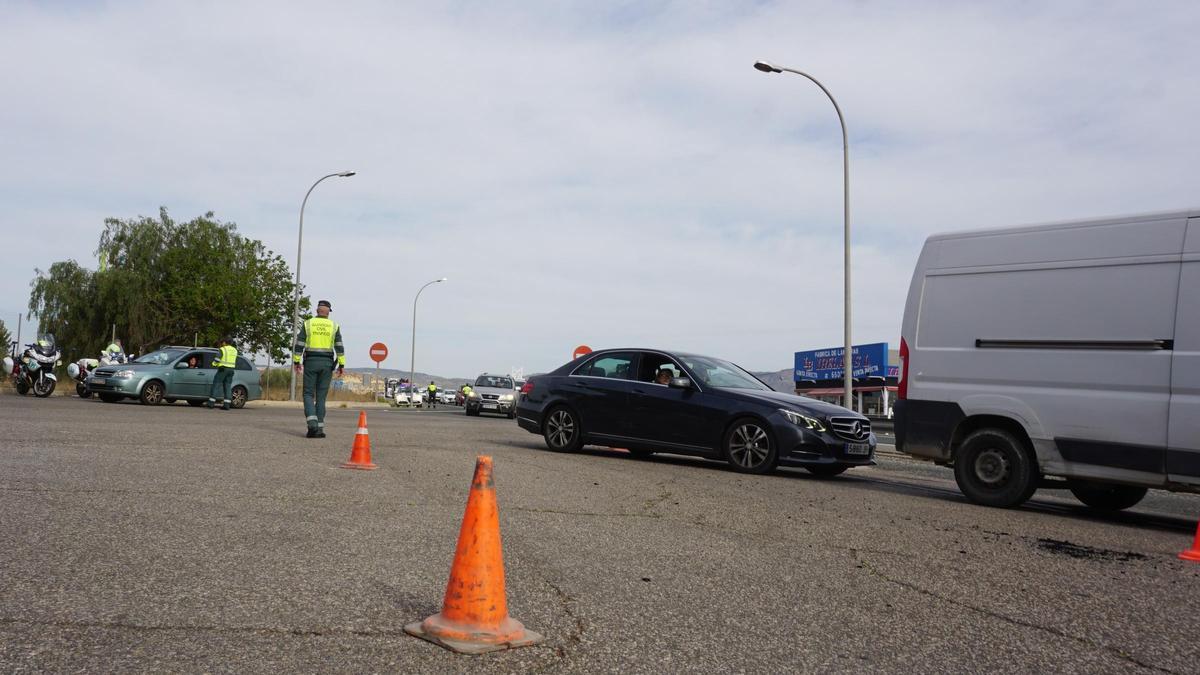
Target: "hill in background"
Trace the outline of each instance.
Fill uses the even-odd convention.
[[[431,380],[441,389],[456,389],[464,384],[474,384],[475,378],[461,378],[447,377],[416,371],[413,376],[416,383],[427,386]],[[410,373],[406,370],[379,368],[378,373],[381,382],[388,378],[409,378]],[[347,368],[346,372],[360,377],[364,383],[370,383],[372,378],[376,375],[376,368]],[[382,383],[378,388],[382,389]]]

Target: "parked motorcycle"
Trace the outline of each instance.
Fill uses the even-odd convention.
[[[87,381],[93,371],[101,365],[100,360],[84,358],[68,365],[67,370],[68,375],[76,381],[76,390],[78,395],[83,398],[91,398],[91,393],[87,385]]]
[[[23,352],[18,361],[14,361],[11,357],[5,357],[4,362],[5,371],[11,374],[18,393],[23,395],[32,390],[35,396],[43,398],[52,395],[58,379],[52,370],[60,363],[60,354],[53,334],[40,335],[36,342],[26,345],[27,349]]]
[[[102,352],[100,359],[82,359],[67,366],[67,374],[76,381],[76,390],[78,395],[83,398],[91,398],[91,392],[87,384],[88,379],[96,368],[103,366],[129,363],[130,357],[122,352]]]

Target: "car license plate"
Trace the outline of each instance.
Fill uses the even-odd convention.
[[[845,443],[845,451],[847,455],[869,455],[871,448],[869,444],[865,443]]]
[[[106,383],[106,379],[104,378],[92,378],[91,382],[94,384],[104,384]]]
[[[495,403],[484,403],[483,402],[482,407],[487,408],[497,408],[499,404]]]

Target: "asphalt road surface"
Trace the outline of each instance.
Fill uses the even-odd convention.
[[[1200,507],[1196,496],[1159,494],[1125,515],[1095,516],[1062,494],[1042,493],[1024,509],[994,510],[966,503],[947,470],[881,452],[880,465],[823,481],[797,469],[763,477],[737,475],[717,463],[665,455],[642,461],[605,448],[557,455],[508,419],[465,417],[457,407],[432,411],[368,411],[376,472],[339,470],[349,456],[358,411],[331,409],[328,439],[304,439],[301,412],[277,407],[215,412],[178,405],[155,408],[64,398],[37,400],[2,392],[0,407],[0,671],[423,672],[789,672],[806,671],[1195,673],[1200,659],[1200,566],[1175,557],[1191,544]],[[543,645],[476,657],[456,655],[403,633],[402,626],[439,610],[477,454],[494,455],[511,616],[548,637]]]

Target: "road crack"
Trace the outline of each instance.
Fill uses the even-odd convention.
[[[407,635],[402,629],[392,630],[359,630],[339,628],[287,628],[259,626],[234,627],[215,625],[149,625],[125,622],[47,620],[36,620],[5,618],[0,618],[0,626],[21,626],[78,629],[128,630],[146,632],[187,632],[225,634],[261,634],[317,637],[324,636],[391,637]]]
[[[1124,650],[1099,643],[1084,637],[1071,634],[1056,628],[1035,623],[1006,615],[986,608],[973,605],[938,593],[913,583],[891,577],[877,569],[859,555],[859,549],[849,549],[859,566],[878,579],[973,612],[1010,624],[1040,631],[1112,654],[1119,659],[1143,668],[1174,675],[1183,675],[1183,673],[1144,662]]]

